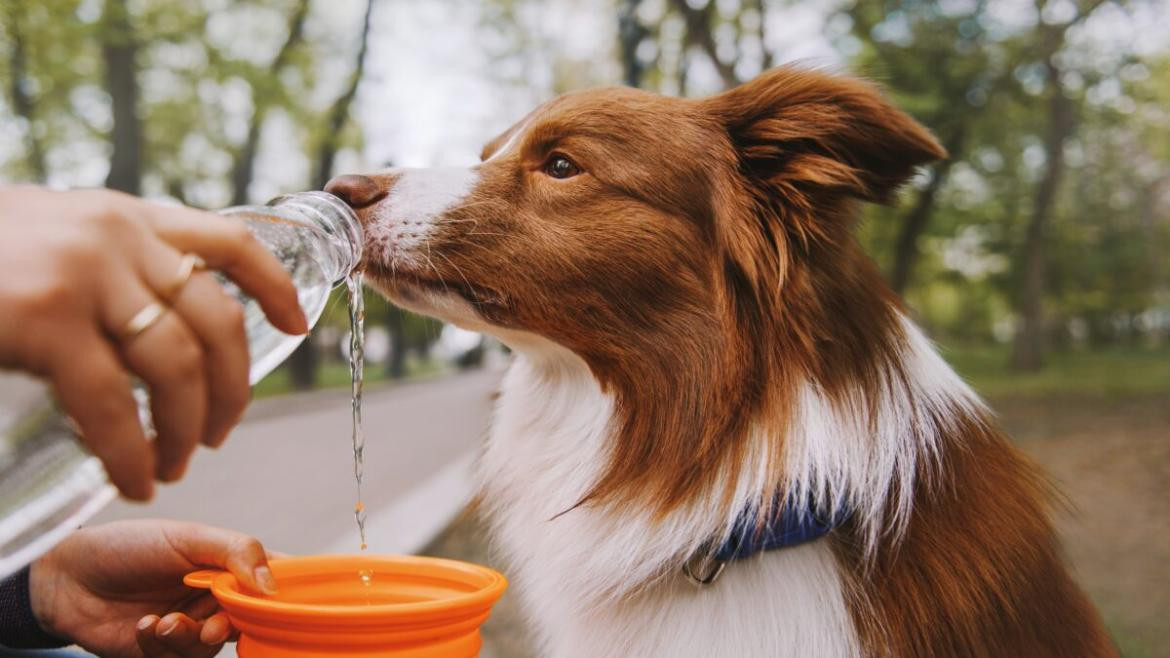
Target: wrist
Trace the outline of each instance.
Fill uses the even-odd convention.
[[[25,567],[0,583],[0,644],[13,649],[59,647],[70,643],[52,633],[49,627],[44,625],[33,610],[33,600],[32,567]],[[37,606],[43,606],[47,594],[49,599],[54,598],[53,592],[44,590],[43,584],[37,584],[41,590],[35,598],[41,599]]]
[[[57,627],[57,616],[55,612],[56,594],[56,568],[51,552],[33,562],[28,568],[29,608],[38,626],[47,634],[58,637],[63,635]]]

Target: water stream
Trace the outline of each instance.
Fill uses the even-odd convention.
[[[364,466],[364,434],[362,426],[362,402],[364,359],[364,323],[365,315],[361,273],[354,273],[346,280],[349,296],[350,330],[350,354],[352,422],[352,442],[357,501],[353,510],[360,537],[360,549],[364,551],[367,547],[365,526],[367,516],[362,494]]]

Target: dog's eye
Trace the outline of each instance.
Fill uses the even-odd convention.
[[[565,157],[560,155],[554,155],[544,164],[543,171],[552,178],[563,179],[578,175],[581,171],[577,166]]]

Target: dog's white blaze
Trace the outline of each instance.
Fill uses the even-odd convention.
[[[613,404],[578,356],[541,338],[506,338],[518,354],[503,383],[490,439],[479,469],[496,539],[507,555],[515,588],[542,646],[542,654],[556,657],[765,655],[770,656],[858,656],[858,644],[844,600],[840,573],[825,541],[767,554],[731,565],[716,586],[697,591],[681,577],[680,566],[708,537],[727,530],[733,519],[701,499],[656,523],[645,509],[604,510],[586,506],[571,509],[595,481],[603,464],[612,428]],[[747,505],[764,488],[765,454],[757,454],[736,474],[737,505]]]
[[[396,168],[388,171],[399,175],[387,198],[380,204],[374,219],[365,229],[369,249],[388,264],[401,263],[425,265],[430,257],[427,245],[428,237],[442,221],[443,213],[456,205],[472,191],[479,176],[472,168]]]

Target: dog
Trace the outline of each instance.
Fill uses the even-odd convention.
[[[464,169],[404,169],[335,178],[326,188],[356,208],[367,238],[364,268],[374,287],[402,307],[495,336],[514,351],[479,468],[487,514],[542,654],[557,657],[790,657],[889,656],[1081,657],[1118,655],[1098,615],[1064,567],[1049,518],[1052,495],[1042,475],[1008,442],[985,405],[939,356],[851,235],[861,201],[888,203],[919,166],[946,156],[936,139],[867,82],[817,71],[778,68],[734,89],[703,99],[668,98],[625,87],[568,93],[537,108],[484,147],[479,165]]]

